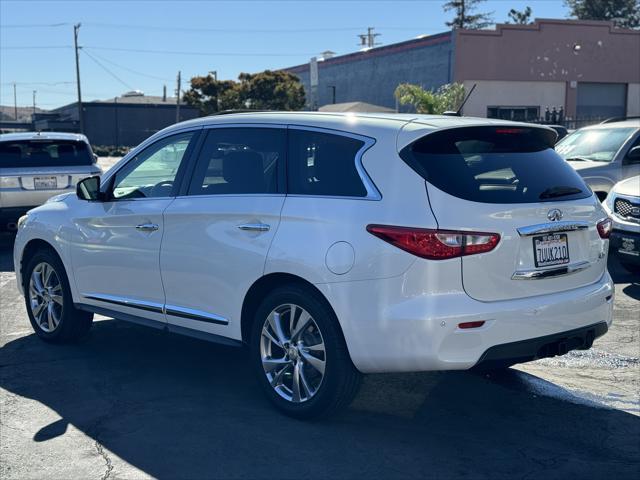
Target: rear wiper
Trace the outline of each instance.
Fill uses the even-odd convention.
[[[552,187],[545,190],[539,195],[539,199],[544,199],[553,198],[570,195],[582,193],[581,189],[575,187],[565,186],[555,186],[557,187]]]

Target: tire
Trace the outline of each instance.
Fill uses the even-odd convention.
[[[324,299],[311,289],[295,285],[287,285],[272,291],[266,296],[257,309],[252,326],[250,346],[251,363],[261,388],[275,407],[285,414],[300,419],[309,419],[328,415],[348,406],[357,394],[361,381],[361,376],[352,363],[336,316]],[[291,311],[294,311],[294,328],[290,327]],[[296,395],[295,381],[296,376],[298,387]],[[276,330],[275,325],[279,325],[280,335]]]
[[[42,340],[52,343],[63,343],[76,341],[81,339],[87,335],[92,324],[94,314],[78,310],[74,306],[68,280],[63,264],[55,252],[43,249],[36,252],[27,262],[23,278],[23,284],[26,309],[33,329]],[[38,310],[39,305],[46,305]]]

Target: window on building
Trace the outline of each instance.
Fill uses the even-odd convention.
[[[254,194],[278,193],[278,165],[284,158],[286,147],[286,130],[282,128],[220,128],[210,130],[201,151],[189,189],[189,195]]]
[[[289,194],[363,197],[368,194],[357,171],[355,156],[365,143],[360,140],[344,136],[305,130],[291,129],[289,133],[288,190]]]
[[[530,121],[537,120],[540,116],[540,109],[536,106],[489,106],[487,109],[487,117],[491,118],[516,121]]]

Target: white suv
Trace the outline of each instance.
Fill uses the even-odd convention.
[[[15,268],[33,328],[43,340],[54,342],[76,339],[88,331],[94,313],[233,345],[247,344],[260,383],[272,403],[288,414],[299,417],[317,416],[349,403],[358,389],[360,373],[493,368],[588,348],[611,324],[614,289],[606,267],[610,222],[601,205],[575,171],[553,151],[556,133],[545,127],[469,118],[398,115],[367,115],[270,112],[215,116],[174,125],[148,139],[103,176],[81,181],[76,195],[59,196],[21,219],[14,252]]]

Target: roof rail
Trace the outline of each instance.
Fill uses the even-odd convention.
[[[617,117],[613,117],[606,119],[599,124],[604,124],[618,122],[628,120],[636,119],[640,119],[640,116],[621,116]]]
[[[227,109],[229,110],[224,110],[213,113],[208,116],[216,116],[233,114],[244,113],[250,113],[269,112],[269,110],[251,109]]]

